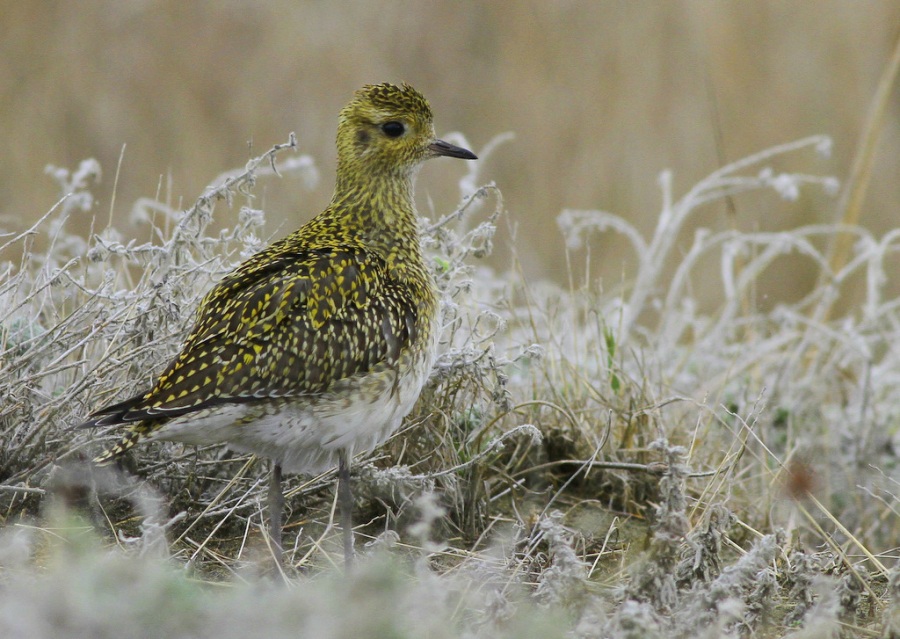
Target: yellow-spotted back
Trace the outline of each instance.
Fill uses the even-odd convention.
[[[424,97],[409,85],[380,84],[363,87],[341,112],[337,136],[338,168],[335,191],[330,206],[306,225],[247,260],[215,286],[199,305],[193,327],[179,354],[147,392],[95,412],[83,426],[129,425],[123,439],[96,459],[105,464],[146,437],[197,443],[220,443],[273,458],[288,471],[318,471],[333,464],[340,449],[351,453],[376,446],[394,431],[412,407],[430,371],[436,352],[439,305],[435,287],[422,255],[412,186],[417,168],[428,158],[442,156],[475,159],[471,152],[435,139],[430,107]]]

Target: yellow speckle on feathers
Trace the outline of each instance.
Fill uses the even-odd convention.
[[[107,462],[177,417],[197,411],[220,411],[223,416],[242,402],[254,401],[263,411],[267,402],[305,402],[336,391],[351,394],[380,392],[387,385],[378,374],[401,361],[430,363],[434,356],[419,357],[427,349],[434,350],[438,300],[432,277],[423,259],[413,198],[413,180],[417,167],[426,159],[442,155],[473,160],[472,153],[435,139],[431,109],[423,96],[409,85],[380,84],[363,87],[340,113],[337,140],[338,157],[336,185],[331,204],[310,222],[246,260],[219,282],[201,301],[191,330],[180,352],[147,392],[94,413],[86,425],[127,424],[128,430],[121,441],[96,459],[101,463]],[[415,377],[424,381],[427,371]]]

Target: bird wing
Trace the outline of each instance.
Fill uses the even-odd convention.
[[[349,244],[302,250],[278,242],[228,275],[207,294],[198,310],[194,325],[181,351],[148,392],[94,413],[84,427],[171,418],[218,404],[268,398],[310,395],[326,391],[335,383],[383,363],[392,364],[415,337],[419,311],[413,293],[388,278],[384,261],[359,247]]]

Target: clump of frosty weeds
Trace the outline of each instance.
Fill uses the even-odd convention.
[[[616,232],[634,249],[637,267],[622,290],[525,282],[515,267],[498,271],[478,261],[492,252],[496,223],[506,214],[500,189],[481,178],[482,162],[468,163],[456,208],[423,224],[423,240],[443,297],[442,353],[420,403],[399,435],[357,466],[360,569],[347,577],[334,570],[333,475],[290,479],[286,589],[254,576],[270,556],[261,532],[265,469],[257,460],[220,449],[153,443],[133,452],[118,475],[91,474],[86,460],[118,434],[68,431],[95,408],[143,389],[176,351],[201,297],[220,276],[268,242],[264,215],[253,195],[255,183],[276,174],[304,185],[319,176],[311,157],[286,154],[297,146],[294,138],[224,175],[184,212],[147,198],[133,205],[131,217],[150,240],[133,240],[95,213],[90,189],[102,171],[90,160],[74,170],[48,168],[62,192],[58,203],[26,232],[0,236],[0,489],[5,527],[0,532],[0,636],[145,636],[149,633],[199,637],[291,636],[574,637],[823,637],[860,632],[897,636],[898,567],[888,552],[899,538],[897,457],[900,381],[900,331],[891,277],[900,234],[818,225],[778,232],[700,229],[689,239],[682,233],[703,205],[743,192],[743,207],[767,191],[792,200],[812,189],[833,193],[834,179],[772,169],[807,151],[827,151],[827,138],[815,137],[776,147],[720,169],[676,199],[670,172],[661,176],[663,206],[653,236],[646,238],[624,218],[603,211],[564,211],[557,220],[570,250],[577,251],[599,233]],[[821,283],[798,301],[761,308],[753,295],[762,275],[782,269],[785,255],[809,261],[822,273]],[[855,254],[831,273],[826,244],[839,230],[856,236]],[[703,310],[695,282],[721,293],[715,309]],[[862,301],[842,311],[834,302],[851,286]],[[72,220],[92,220],[86,237],[70,231]],[[234,226],[212,233],[211,221],[232,218]],[[510,138],[502,135],[478,153],[482,158]]]

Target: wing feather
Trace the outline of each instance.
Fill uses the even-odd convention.
[[[251,401],[269,397],[301,396],[322,393],[339,381],[367,371],[383,362],[394,362],[415,337],[417,306],[408,287],[389,280],[384,262],[351,243],[296,252],[275,243],[267,256],[256,255],[222,280],[205,296],[190,334],[180,352],[148,392],[95,412],[84,427],[173,418],[221,403]]]

